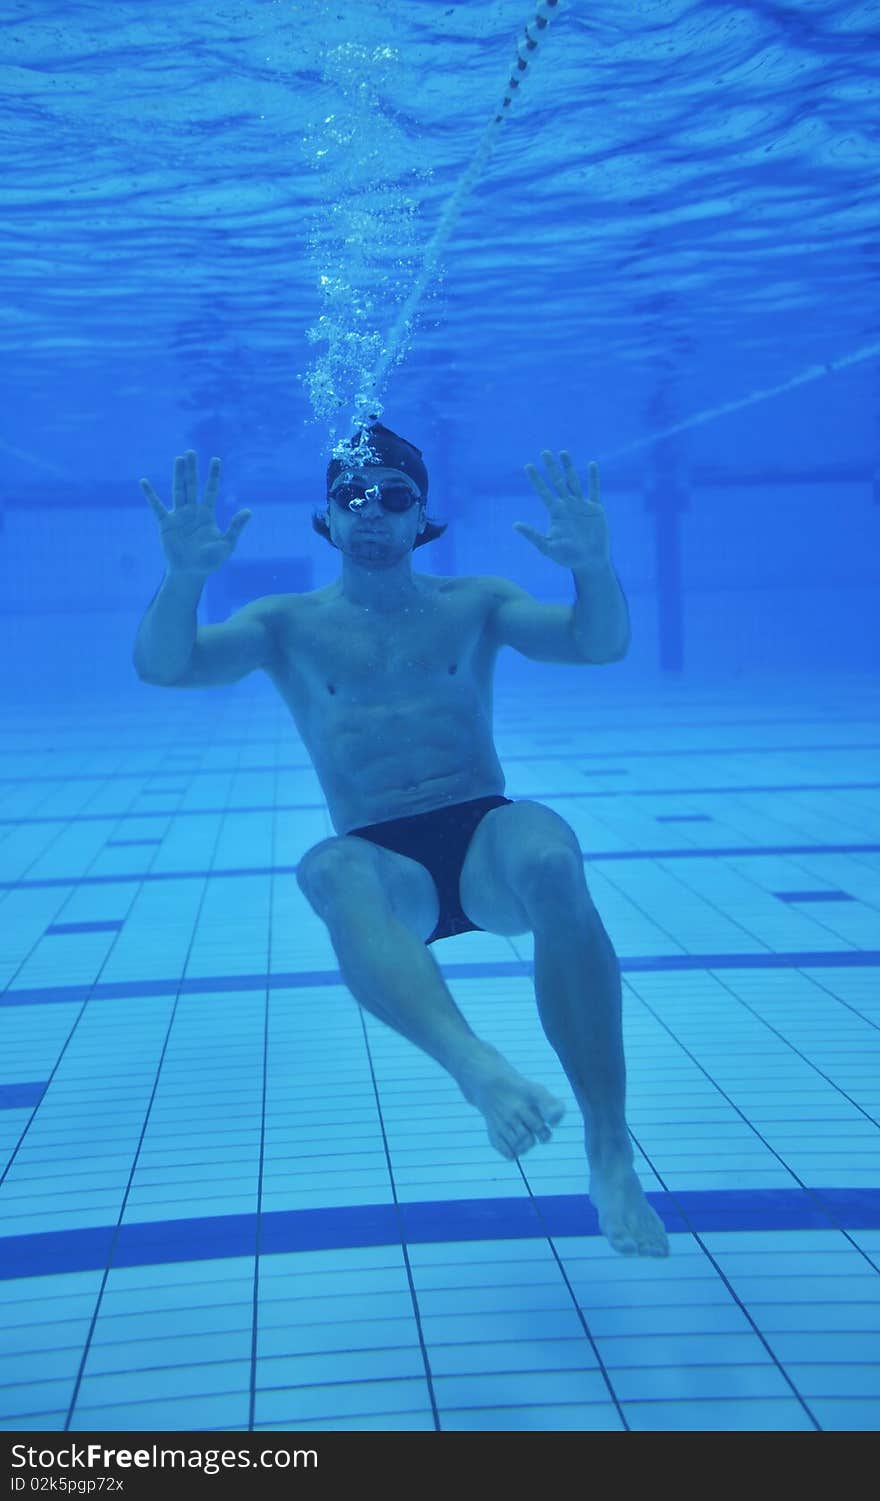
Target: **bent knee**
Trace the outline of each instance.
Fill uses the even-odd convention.
[[[520,892],[522,899],[530,906],[552,903],[556,906],[570,900],[582,901],[589,898],[583,867],[583,858],[579,850],[567,844],[549,846],[534,853],[522,874]]]
[[[362,893],[366,882],[380,892],[381,886],[375,864],[368,849],[361,848],[363,841],[351,840],[344,836],[336,836],[323,841],[308,851],[298,865],[296,873],[298,884],[313,907],[323,916],[332,906],[357,887]]]

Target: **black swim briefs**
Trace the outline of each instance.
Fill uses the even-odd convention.
[[[462,909],[459,897],[459,881],[466,854],[475,831],[484,816],[494,808],[511,803],[511,799],[497,794],[351,830],[350,835],[360,837],[417,861],[427,868],[437,886],[440,908],[438,921],[427,943],[468,931],[479,930]]]

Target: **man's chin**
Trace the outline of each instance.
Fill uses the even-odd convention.
[[[409,549],[391,541],[388,537],[361,537],[351,539],[347,550],[354,559],[380,564],[396,562],[407,553]]]

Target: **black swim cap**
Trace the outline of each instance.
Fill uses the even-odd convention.
[[[357,460],[356,451],[359,442],[367,443],[383,467],[396,469],[408,475],[418,486],[423,500],[428,496],[428,474],[420,449],[379,423],[366,427],[360,427],[351,438],[354,465],[359,468],[376,462],[372,459]],[[413,546],[417,547],[440,537],[448,525],[427,520],[425,528],[416,538]],[[336,478],[344,471],[346,464],[343,459],[333,458],[327,466],[326,485],[328,494]],[[312,516],[313,529],[333,544],[327,522],[319,512]]]
[[[356,431],[351,440],[354,451],[353,456],[360,468],[362,463],[357,457],[357,445],[361,442],[368,445],[378,457],[382,466],[399,470],[414,480],[418,486],[423,498],[428,494],[428,474],[419,449],[381,424],[377,423],[368,427],[362,427]],[[344,459],[333,458],[327,467],[327,491],[345,467]]]

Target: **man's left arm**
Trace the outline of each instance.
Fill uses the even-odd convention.
[[[573,570],[576,594],[573,610],[573,632],[588,661],[614,661],[622,659],[628,651],[631,639],[631,628],[627,601],[610,559],[602,570]]]
[[[519,521],[514,528],[529,539],[544,555],[573,572],[576,596],[572,612],[572,634],[586,662],[608,662],[622,659],[628,650],[631,635],[628,606],[611,560],[608,521],[600,499],[598,465],[590,463],[586,497],[569,453],[562,451],[559,464],[550,450],[541,453],[551,482],[532,464],[525,471],[549,513],[549,529],[546,536]]]

